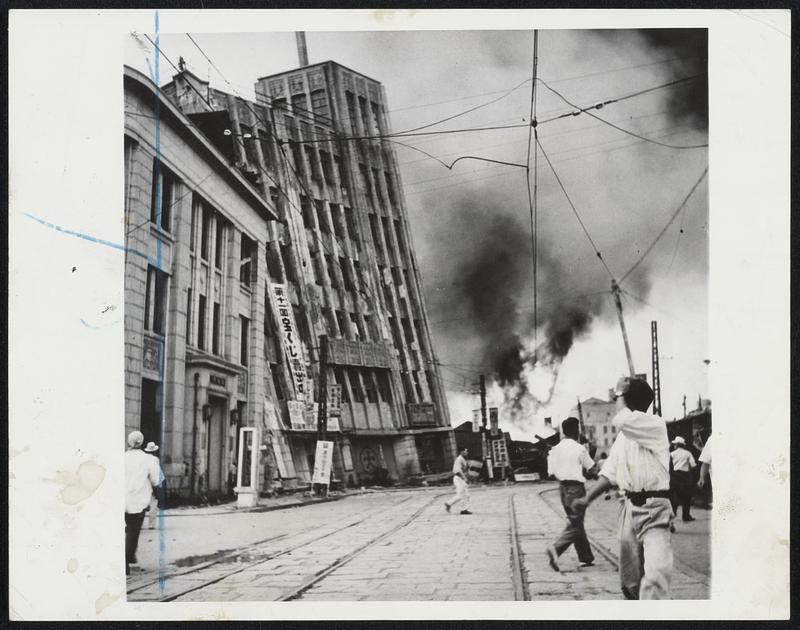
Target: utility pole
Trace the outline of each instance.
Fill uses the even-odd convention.
[[[682,403],[683,409],[683,416],[685,419],[686,415],[686,396],[684,393],[683,397],[683,401]]]
[[[657,332],[657,321],[651,321],[652,362],[652,376],[654,395],[654,415],[662,416],[661,396],[660,377]]]
[[[582,406],[580,401],[580,397],[578,395],[577,400],[577,408],[579,423],[579,427],[580,435],[585,437],[584,430],[584,421],[582,411]]]
[[[612,279],[612,292],[617,310],[623,338],[627,360],[631,377],[635,377],[636,375],[632,359],[627,333],[623,316],[620,294],[620,289],[615,279]]]
[[[317,425],[318,435],[318,440],[323,441],[327,440],[327,399],[328,395],[327,388],[328,336],[326,335],[320,335],[320,371],[319,390],[318,413]]]
[[[484,447],[483,457],[487,467],[487,475],[489,479],[493,478],[492,462],[491,455],[491,447],[489,443],[489,437],[487,431],[487,417],[486,394],[485,376],[481,373],[479,381],[480,391],[481,408],[482,434],[483,434],[482,443]]]

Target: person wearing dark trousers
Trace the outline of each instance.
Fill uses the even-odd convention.
[[[160,486],[164,478],[157,458],[146,453],[141,449],[144,439],[143,434],[139,431],[133,431],[128,435],[127,442],[128,447],[124,457],[126,477],[125,518],[125,535],[126,575],[130,575],[130,564],[137,564],[136,554],[140,532],[154,489]]]
[[[692,454],[686,447],[684,438],[678,436],[672,440],[673,449],[670,454],[671,460],[671,485],[670,489],[672,493],[671,499],[673,511],[677,517],[678,505],[682,511],[682,521],[687,522],[696,520],[690,515],[690,507],[694,485],[692,470],[696,467],[696,462]]]
[[[562,439],[548,454],[548,472],[560,481],[560,497],[568,522],[565,528],[556,540],[547,550],[549,565],[556,571],[560,571],[558,559],[570,545],[574,545],[581,567],[593,566],[594,556],[587,538],[584,526],[585,510],[574,508],[573,503],[586,494],[584,472],[594,468],[594,463],[585,446],[579,443],[579,420],[570,416],[561,423]]]

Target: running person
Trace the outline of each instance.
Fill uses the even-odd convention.
[[[469,511],[470,503],[467,475],[469,468],[466,458],[468,452],[468,448],[461,448],[453,466],[453,481],[456,492],[455,496],[445,503],[446,510],[449,514],[453,505],[461,500],[462,503],[462,509],[459,514],[473,514]]]

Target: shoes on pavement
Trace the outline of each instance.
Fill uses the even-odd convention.
[[[471,511],[464,509],[466,510],[461,510],[460,514],[465,515],[471,515],[472,513]]]
[[[594,561],[590,561],[586,562],[580,562],[579,566],[583,568],[587,567],[591,567],[594,566]]]
[[[451,505],[447,503],[444,504],[446,509],[447,513],[450,513],[451,509]]]
[[[676,531],[676,529],[673,523],[671,521],[669,525],[669,530],[671,533],[675,533]]]
[[[685,522],[690,522],[696,520],[694,517],[688,516],[690,517],[688,517],[681,519]]]
[[[558,565],[557,558],[558,560],[558,555],[554,547],[552,546],[547,548],[547,552],[549,564],[552,569],[557,572],[560,572],[560,569]]]

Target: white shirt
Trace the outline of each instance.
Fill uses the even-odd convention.
[[[711,466],[711,454],[712,446],[711,446],[713,435],[711,435],[707,440],[703,448],[699,457],[699,461],[702,463],[705,463]]]
[[[669,443],[665,421],[657,416],[625,408],[619,411],[612,421],[619,432],[600,473],[620,489],[635,492],[669,490]]]
[[[139,449],[130,449],[125,452],[124,458],[126,475],[126,492],[125,509],[126,513],[135,514],[144,511],[149,505],[153,487],[160,485],[164,478],[157,458],[146,453]]]
[[[691,469],[696,467],[696,462],[691,452],[683,448],[677,448],[671,452],[670,456],[672,460],[673,469],[676,471],[682,471],[689,472]]]
[[[454,475],[463,474],[464,478],[467,479],[469,467],[466,460],[462,455],[458,455],[454,463],[452,471]]]
[[[548,455],[548,472],[561,481],[571,480],[585,482],[583,471],[592,468],[594,463],[585,447],[573,439],[565,437],[556,446],[551,449]]]

